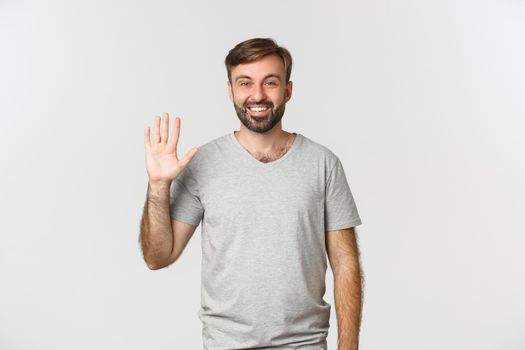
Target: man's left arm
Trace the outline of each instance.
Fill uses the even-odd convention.
[[[325,232],[327,254],[333,272],[334,282],[334,295],[338,328],[338,350],[357,350],[358,347],[363,295],[362,294],[362,272],[359,259],[359,251],[354,227],[332,231]]]

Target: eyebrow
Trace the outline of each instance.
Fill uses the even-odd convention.
[[[264,80],[271,77],[275,77],[276,78],[280,81],[281,81],[281,77],[276,74],[272,74],[274,73],[266,75],[263,79]],[[241,75],[237,77],[236,76],[235,81],[236,81],[240,79],[253,79],[249,76],[245,75]]]

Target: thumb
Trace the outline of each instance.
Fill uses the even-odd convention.
[[[197,152],[198,150],[198,148],[194,147],[188,151],[180,161],[182,162],[183,167],[186,167],[193,158]]]

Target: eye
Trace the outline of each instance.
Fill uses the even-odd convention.
[[[249,82],[243,81],[245,82],[240,82],[239,85],[245,87],[243,86],[248,86],[249,84]]]
[[[272,81],[268,81],[267,84],[272,86],[276,86],[278,84],[276,82]]]

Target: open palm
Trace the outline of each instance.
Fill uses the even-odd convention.
[[[166,112],[163,114],[162,127],[162,133],[160,127],[161,119],[158,115],[155,120],[153,143],[150,139],[150,128],[146,127],[144,131],[144,140],[146,156],[146,167],[150,182],[170,182],[180,174],[187,166],[193,157],[197,152],[197,148],[194,147],[188,151],[182,159],[177,158],[177,147],[180,131],[180,117],[175,117],[171,140],[168,143],[169,127],[169,116]]]

